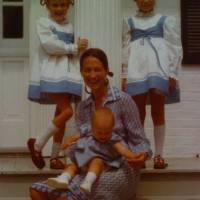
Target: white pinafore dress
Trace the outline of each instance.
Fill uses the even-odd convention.
[[[126,29],[123,34],[124,39],[123,44],[123,55],[122,59],[127,60],[124,62],[127,67],[127,79],[126,92],[132,96],[148,92],[149,89],[154,88],[161,91],[165,93],[166,99],[166,103],[173,103],[180,102],[180,92],[178,83],[177,88],[173,90],[169,89],[169,77],[171,76],[177,80],[177,71],[181,61],[182,51],[181,46],[179,42],[173,44],[173,37],[176,37],[174,32],[172,32],[172,23],[174,23],[173,18],[164,16],[159,14],[157,14],[147,17],[131,17],[127,18],[124,22],[124,29]],[[170,36],[170,30],[171,32],[171,39]]]
[[[72,94],[73,100],[80,99],[82,91],[82,79],[79,68],[77,44],[74,44],[74,37],[73,26],[66,20],[59,24],[50,18],[40,18],[37,22],[37,31],[40,42],[38,48],[36,49],[35,56],[32,67],[30,83],[29,82],[28,98],[29,100],[44,104],[50,104],[55,103],[50,99],[45,97],[44,94],[45,92],[56,93],[67,93]]]

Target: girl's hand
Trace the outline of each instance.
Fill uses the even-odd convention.
[[[171,89],[175,89],[176,87],[176,79],[175,79],[171,77],[169,77],[169,88]]]
[[[81,51],[87,48],[88,44],[88,40],[86,39],[80,39],[80,38],[79,36],[77,44],[78,46],[78,51]]]
[[[135,157],[131,159],[127,159],[127,163],[132,167],[136,169],[140,169],[143,165],[144,167],[145,161],[146,161],[148,157],[148,153],[146,152],[137,152],[139,153],[135,154]]]

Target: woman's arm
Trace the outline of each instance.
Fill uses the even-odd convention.
[[[112,144],[113,149],[121,155],[125,157],[126,158],[129,165],[135,168],[141,168],[144,164],[148,157],[148,153],[146,152],[139,152],[135,154],[129,149],[121,144],[120,142],[117,142]]]
[[[124,126],[126,129],[126,133],[128,137],[128,142],[127,140],[128,145],[132,152],[136,153],[141,152],[147,152],[150,158],[152,154],[152,152],[150,148],[150,143],[145,134],[144,129],[140,121],[139,112],[137,107],[135,103],[131,97],[129,95],[125,94],[124,94],[122,99],[121,102],[121,109],[122,111],[121,115],[123,122]]]

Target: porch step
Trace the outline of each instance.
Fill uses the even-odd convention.
[[[147,162],[147,168],[141,170],[141,179],[137,195],[137,200],[200,200],[200,158],[165,158],[169,165],[166,169],[162,170],[157,170],[153,169],[153,165],[152,160]],[[53,170],[49,169],[49,158],[46,158],[47,165],[44,169],[40,170],[36,169],[31,160],[29,156],[25,155],[0,155],[0,200],[30,200],[29,195],[29,188],[34,182],[44,180],[53,175],[61,174],[62,170]],[[62,161],[65,161],[64,157]]]

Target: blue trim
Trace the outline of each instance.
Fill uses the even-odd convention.
[[[70,44],[74,43],[74,37],[72,33],[68,33],[59,31],[58,32],[55,28],[55,26],[52,31],[56,36],[57,34],[58,39],[66,43],[66,44]]]
[[[156,88],[162,90],[167,93],[169,92],[168,85],[168,80],[157,76],[150,76],[152,77],[147,77],[149,78],[144,80],[138,81],[128,82],[126,86],[126,93],[130,94],[131,96],[134,95],[141,94],[146,92],[150,89],[152,88]]]
[[[28,98],[29,100],[41,103],[45,103],[48,104],[53,102],[49,99],[46,99],[42,94],[43,92],[62,93],[68,93],[81,97],[82,93],[82,83],[78,83],[66,81],[61,81],[58,83],[44,81],[40,81],[40,85],[30,84],[29,87],[28,94]]]

